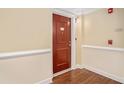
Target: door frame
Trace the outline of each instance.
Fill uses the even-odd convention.
[[[56,8],[54,9],[53,10],[52,14],[56,14],[60,15],[71,18],[71,69],[75,69],[76,67],[76,39],[75,41],[76,35],[76,26],[77,28],[76,20],[74,20],[78,17],[77,16],[71,13],[64,11],[63,10],[58,8],[57,10]],[[53,62],[53,50],[52,51],[52,64]],[[53,45],[52,48],[53,49]],[[52,32],[53,32],[53,31],[52,30]],[[52,34],[52,36],[53,36],[53,35]],[[53,40],[52,39],[52,41],[53,41]]]

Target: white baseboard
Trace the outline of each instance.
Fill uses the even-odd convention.
[[[71,68],[58,72],[54,74],[53,73],[53,77],[55,77],[62,74],[67,72],[71,70]]]
[[[44,80],[38,82],[35,84],[48,84],[52,83],[52,79],[53,77],[49,78],[48,78]]]
[[[82,68],[85,68],[89,70],[104,76],[119,82],[122,83],[124,83],[124,78],[120,77],[110,73],[104,71],[90,66],[84,65],[83,64]]]
[[[75,69],[80,68],[78,69],[82,69],[82,65],[78,64],[75,66]]]

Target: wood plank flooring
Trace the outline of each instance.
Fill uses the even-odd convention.
[[[72,70],[61,75],[57,76],[53,78],[53,83],[51,84],[122,84],[118,82],[103,76],[93,72],[86,69],[75,69],[77,70]]]

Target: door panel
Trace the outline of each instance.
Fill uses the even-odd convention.
[[[71,48],[70,43],[71,45],[71,19],[67,17],[62,16],[54,14],[53,15],[53,71],[54,73],[64,70],[68,68],[70,68],[71,58]]]

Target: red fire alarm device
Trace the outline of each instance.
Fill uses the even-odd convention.
[[[108,40],[108,45],[112,45],[113,44],[113,40]]]
[[[113,8],[109,8],[108,11],[109,14],[113,13]]]

